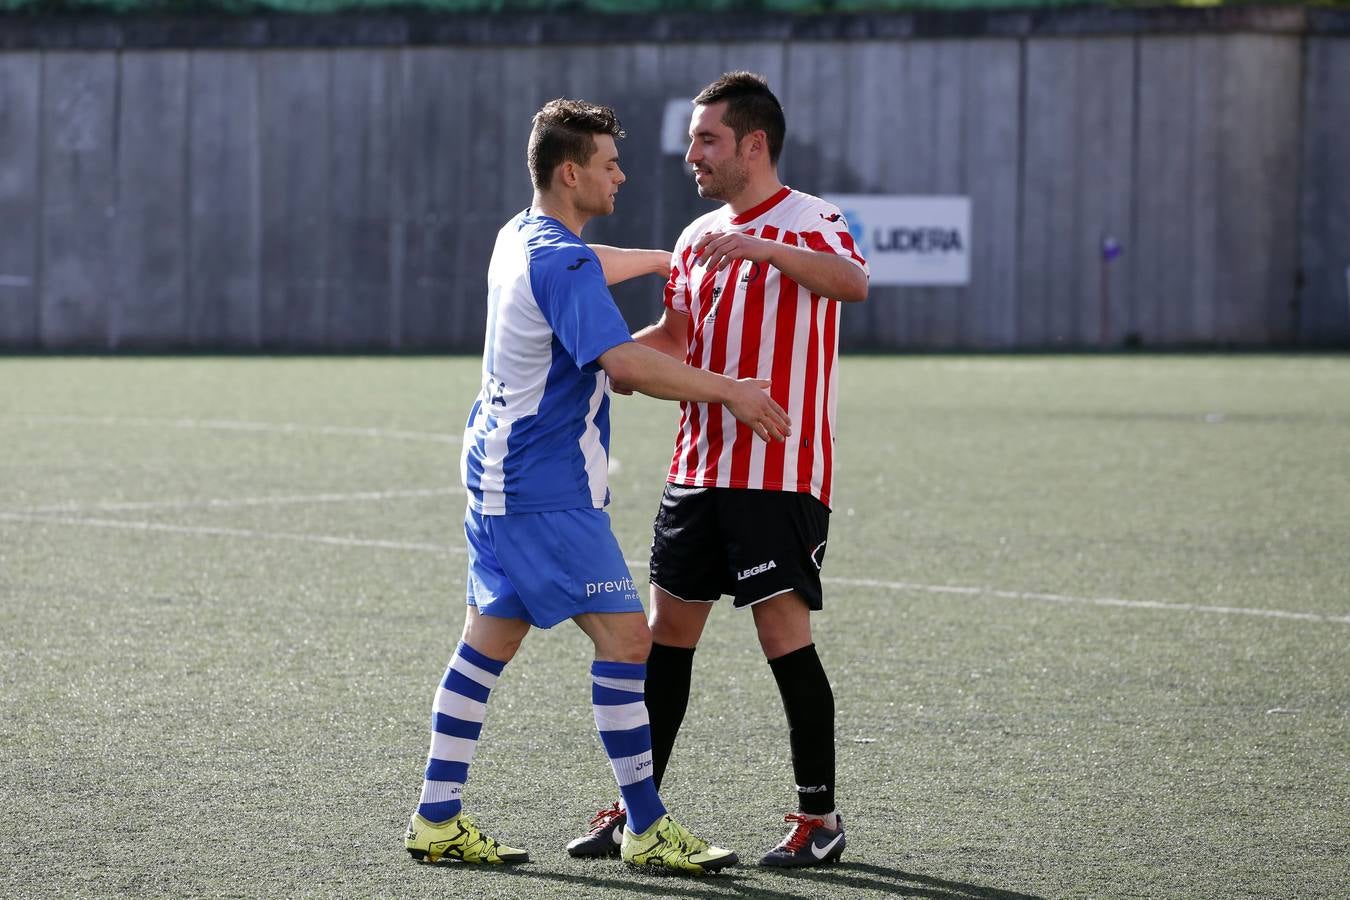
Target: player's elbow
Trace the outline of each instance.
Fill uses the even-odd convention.
[[[846,276],[843,287],[836,298],[841,301],[852,303],[862,302],[866,300],[869,292],[869,280],[866,274],[860,269],[855,268]]]
[[[624,385],[632,385],[641,381],[642,367],[642,349],[637,343],[629,341],[611,348],[597,358],[597,362],[613,382]]]

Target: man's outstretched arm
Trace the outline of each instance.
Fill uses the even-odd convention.
[[[637,342],[681,361],[686,358],[688,347],[689,316],[666,308],[660,320],[636,332],[633,336]]]
[[[651,249],[621,248],[598,244],[589,244],[590,248],[595,252],[600,261],[607,285],[617,284],[635,277],[652,274],[668,277],[671,267],[671,256],[670,251]]]
[[[769,381],[756,379],[732,379],[726,376],[689,366],[634,340],[617,345],[599,356],[597,361],[612,380],[640,392],[659,399],[715,403],[725,406],[735,418],[749,427],[762,439],[782,441],[791,434],[791,420],[783,409],[768,393]]]
[[[693,247],[697,264],[718,270],[739,259],[763,262],[773,266],[797,283],[817,295],[847,302],[860,302],[866,300],[869,285],[868,276],[853,261],[833,253],[798,247],[733,231],[706,233]]]

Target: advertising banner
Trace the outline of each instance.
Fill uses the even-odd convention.
[[[846,195],[832,194],[823,198],[838,206],[843,213],[855,242],[869,263],[872,285],[947,286],[969,284],[970,274],[971,226],[970,198],[965,196]]]

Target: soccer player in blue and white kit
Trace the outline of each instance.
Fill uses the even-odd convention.
[[[620,853],[629,864],[700,874],[733,865],[737,855],[697,838],[668,815],[652,779],[651,735],[644,697],[645,662],[652,642],[640,598],[603,509],[608,502],[609,378],[624,386],[659,398],[721,404],[763,440],[782,441],[791,431],[787,415],[768,393],[769,381],[732,378],[691,367],[633,341],[606,284],[639,274],[669,272],[667,253],[588,247],[579,235],[591,217],[613,213],[615,193],[624,180],[615,143],[623,134],[612,109],[562,98],[548,103],[536,114],[527,151],[534,192],[533,204],[499,231],[488,272],[488,312],[481,392],[471,408],[460,469],[469,496],[465,524],[469,557],[466,623],[435,699],[432,737],[421,797],[404,839],[414,860],[511,863],[528,861],[528,854],[488,836],[461,810],[461,793],[482,727],[490,691],[531,627],[548,628],[570,618],[593,640],[596,656],[591,668],[594,717],[628,812]]]

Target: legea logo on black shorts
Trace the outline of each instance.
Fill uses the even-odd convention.
[[[738,573],[737,578],[738,581],[743,581],[751,577],[776,568],[776,563],[773,559],[752,567]]]
[[[605,594],[621,592],[637,593],[635,583],[630,577],[620,580],[614,580],[595,582],[587,582],[586,587],[586,594],[587,598],[600,594]]]

